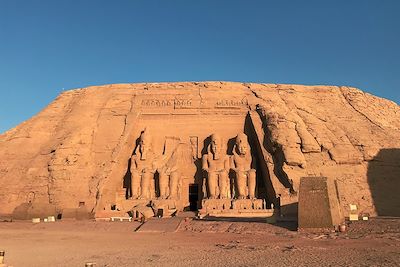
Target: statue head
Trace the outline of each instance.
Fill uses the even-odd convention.
[[[139,141],[139,151],[141,155],[140,159],[143,160],[145,160],[147,156],[147,153],[150,149],[151,151],[151,137],[147,130],[145,129],[141,134]]]
[[[250,152],[250,147],[248,141],[247,135],[243,133],[239,133],[236,138],[235,141],[235,147],[239,155],[245,155]]]
[[[222,137],[216,134],[212,134],[211,136],[211,140],[209,148],[211,148],[210,149],[209,153],[210,151],[213,155],[214,160],[215,159],[219,159],[219,157],[222,151],[223,147],[223,142]]]

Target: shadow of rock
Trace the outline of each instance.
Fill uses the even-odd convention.
[[[378,216],[391,216],[400,217],[400,149],[383,149],[369,162],[367,175],[368,177],[368,182],[371,192],[373,203],[375,205],[376,211]]]
[[[12,217],[15,220],[29,220],[33,218],[46,218],[49,216],[55,216],[56,218],[57,214],[56,209],[54,205],[46,203],[22,203],[22,204],[16,207],[13,212]]]

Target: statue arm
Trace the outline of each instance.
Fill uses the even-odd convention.
[[[229,161],[230,169],[234,170],[235,172],[236,170],[235,161],[234,160],[234,156],[229,156]]]
[[[231,168],[231,157],[227,155],[225,160],[224,163],[224,167],[227,172],[229,172],[229,171]]]
[[[136,160],[134,156],[132,156],[131,159],[130,170],[131,172],[136,171],[137,171],[137,165]]]
[[[204,171],[208,171],[208,163],[207,154],[205,155],[203,155],[202,160],[202,168]]]
[[[152,168],[155,170],[163,170],[165,166],[165,160],[163,156],[163,155],[156,157],[152,163]]]

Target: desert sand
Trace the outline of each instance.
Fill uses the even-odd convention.
[[[112,222],[76,221],[34,224],[27,222],[0,222],[0,248],[6,251],[5,262],[11,266],[85,266],[85,262],[93,262],[100,266],[400,266],[400,219],[385,218],[366,221],[353,222],[345,233],[310,233],[293,231],[296,226],[290,223],[279,226],[258,222],[201,221],[195,220],[183,221],[177,232],[134,232],[141,224],[137,222]]]

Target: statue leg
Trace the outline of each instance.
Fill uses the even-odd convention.
[[[152,199],[156,198],[156,192],[155,190],[156,186],[155,184],[156,182],[154,178],[154,175],[153,175],[150,180],[151,181],[150,184],[150,199]]]
[[[248,187],[249,195],[250,199],[255,199],[256,180],[256,173],[253,169],[249,171],[247,176],[248,182]]]
[[[132,198],[137,199],[139,197],[140,193],[141,177],[137,171],[135,171],[131,173],[131,187],[132,193],[131,191],[132,197]]]
[[[218,178],[218,174],[215,172],[209,172],[208,175],[208,187],[210,195],[209,198],[211,199],[215,199],[216,197],[217,186]]]
[[[167,198],[168,190],[168,175],[167,175],[164,173],[159,173],[159,183],[160,197],[161,199],[165,199]]]
[[[171,199],[177,199],[179,198],[178,194],[178,190],[179,176],[180,176],[178,172],[172,172],[170,176],[170,186],[169,184],[170,190],[170,194],[168,198]]]
[[[152,178],[152,173],[148,172],[146,172],[142,174],[141,192],[141,194],[140,198],[143,199],[150,199],[150,193],[151,183],[150,185]]]
[[[237,172],[236,173],[236,181],[238,192],[238,199],[245,199],[246,197],[246,184],[247,176],[245,172],[241,171]]]
[[[228,178],[229,180],[227,172],[220,172],[219,175],[219,179],[220,197],[221,199],[225,199],[228,198]]]

